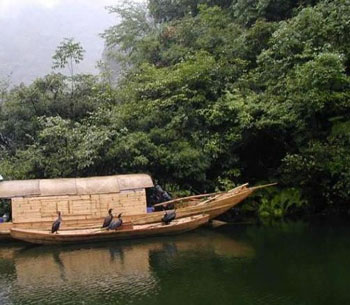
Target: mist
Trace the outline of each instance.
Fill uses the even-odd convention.
[[[0,80],[9,77],[12,85],[23,83],[28,84],[38,77],[44,76],[52,71],[52,57],[58,44],[65,38],[73,37],[76,41],[80,42],[85,50],[84,59],[77,67],[77,73],[97,73],[96,63],[101,57],[104,46],[103,39],[98,36],[107,28],[117,22],[115,15],[109,15],[104,6],[117,4],[119,0],[75,0],[0,0]]]

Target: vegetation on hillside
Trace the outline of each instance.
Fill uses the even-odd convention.
[[[35,81],[29,86],[20,85],[10,90],[2,90],[0,112],[0,172],[8,179],[67,177],[145,172],[149,173],[174,193],[197,193],[223,189],[248,181],[252,184],[267,182],[279,182],[278,190],[266,192],[263,206],[255,208],[263,215],[281,216],[302,209],[313,213],[349,209],[350,198],[350,0],[287,0],[177,0],[149,0],[148,5],[132,4],[109,8],[110,13],[121,15],[122,21],[106,30],[102,35],[106,42],[106,55],[101,66],[105,69],[99,76],[52,73]],[[113,86],[105,71],[112,73],[117,61],[124,66],[124,73]]]

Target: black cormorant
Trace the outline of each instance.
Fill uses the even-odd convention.
[[[113,218],[112,210],[114,209],[110,209],[108,210],[108,214],[105,218],[103,223],[102,228],[108,227],[110,224]]]
[[[112,220],[107,229],[110,230],[117,230],[117,228],[121,226],[123,223],[122,219],[121,218],[122,213],[120,213],[117,218],[117,219]]]
[[[172,211],[166,211],[162,219],[162,222],[167,225],[173,220],[176,218],[176,211],[174,210]]]
[[[59,229],[60,225],[62,221],[61,213],[60,211],[56,212],[58,213],[58,218],[53,222],[52,227],[51,233],[55,233],[55,232],[57,233]]]

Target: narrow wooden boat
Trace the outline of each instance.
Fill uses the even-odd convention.
[[[266,187],[274,184],[263,185],[252,187],[248,187],[248,184],[244,184],[226,192],[218,193],[204,194],[180,198],[159,204],[165,208],[172,206],[176,208],[177,218],[181,218],[201,214],[208,214],[209,219],[213,219],[226,212],[249,196],[258,189]],[[52,220],[48,221],[34,221],[18,223],[0,223],[0,239],[12,239],[10,232],[11,228],[22,229],[30,229],[49,230],[52,224]],[[103,223],[103,217],[99,217],[83,219],[72,219],[63,214],[63,221],[61,227],[63,230],[97,228]],[[123,215],[124,222],[131,222],[135,225],[151,224],[152,223],[160,222],[164,214],[163,210],[154,212],[137,214],[130,214],[126,211]],[[121,211],[118,207],[114,210]]]
[[[247,183],[229,191],[220,193],[207,194],[182,198],[177,199],[160,204],[157,206],[161,205],[165,207],[172,205],[176,208],[177,217],[179,218],[204,213],[209,215],[209,219],[212,219],[224,213],[249,196],[256,189],[247,187]],[[133,219],[133,223],[138,224],[143,224],[156,222],[160,221],[164,213],[163,211],[160,211],[142,215],[138,215]]]
[[[56,234],[46,230],[23,229],[13,228],[10,231],[12,238],[23,241],[35,244],[42,244],[46,245],[55,244],[68,244],[94,242],[112,240],[126,239],[141,238],[153,236],[170,235],[182,233],[193,230],[205,224],[209,221],[209,215],[202,214],[183,218],[176,219],[167,225],[160,222],[151,224],[139,225],[125,224],[117,230],[91,229],[63,230]]]

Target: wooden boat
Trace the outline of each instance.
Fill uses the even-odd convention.
[[[181,218],[201,214],[208,214],[210,220],[215,218],[231,209],[250,195],[256,190],[275,184],[262,185],[248,188],[248,184],[243,184],[227,192],[204,194],[180,198],[159,204],[166,208],[172,204],[176,209],[177,218]],[[40,221],[31,221],[11,223],[0,223],[0,239],[11,239],[10,228],[49,230],[52,224],[52,220]],[[75,229],[82,228],[80,229],[97,228],[103,223],[103,217],[86,218],[84,219],[79,218],[77,219],[69,217],[63,213],[63,221],[61,227],[64,230]],[[127,210],[123,215],[124,221],[131,222],[135,225],[139,225],[160,222],[164,212],[160,211],[148,213],[129,214]],[[113,209],[120,211],[118,206]],[[105,214],[107,210],[107,205],[103,213]],[[55,210],[52,215],[56,217]]]
[[[46,245],[55,244],[70,244],[102,241],[113,240],[126,239],[141,238],[153,236],[170,235],[177,234],[193,230],[205,224],[209,221],[209,216],[204,214],[192,216],[173,220],[170,224],[166,225],[160,222],[151,224],[137,225],[128,224],[124,225],[117,230],[93,229],[88,229],[66,230],[61,231],[57,234],[53,234],[49,231],[45,230],[39,230],[12,228],[10,231],[11,236],[15,239],[35,244],[42,244]]]
[[[10,234],[10,230],[13,226],[13,223],[11,222],[7,222],[5,223],[0,223],[0,241],[11,241],[12,239],[11,235]]]
[[[218,216],[224,213],[252,194],[254,190],[259,187],[251,188],[247,187],[248,184],[244,184],[226,192],[206,194],[181,198],[155,205],[156,206],[162,206],[166,207],[172,205],[176,208],[176,213],[178,218],[204,213],[209,215],[209,219],[213,219]],[[143,224],[157,222],[161,219],[164,213],[162,210],[144,215],[137,215],[133,221],[136,224]]]

